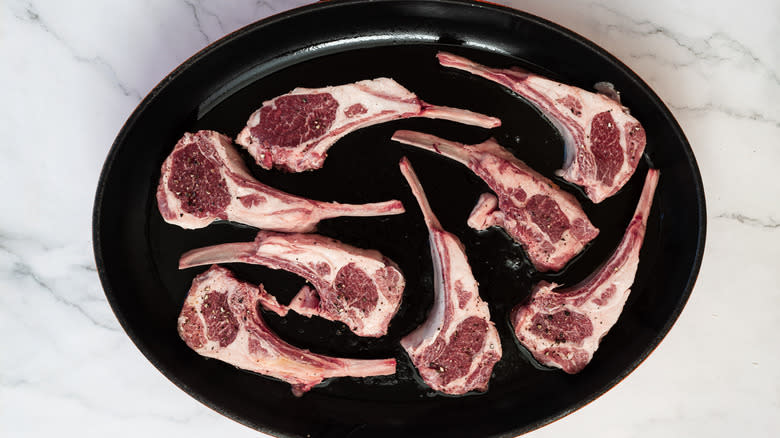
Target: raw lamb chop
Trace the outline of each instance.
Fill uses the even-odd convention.
[[[434,269],[434,304],[425,322],[401,340],[402,347],[406,350],[423,379],[431,388],[449,394],[463,394],[471,390],[486,391],[494,365],[502,358],[502,346],[496,329],[490,318],[488,306],[479,296],[478,284],[473,276],[462,243],[453,235],[444,231],[429,205],[422,187],[408,160],[404,157],[400,164],[402,172],[410,185],[423,213],[428,230]]]
[[[290,383],[294,394],[299,397],[326,378],[346,376],[362,377],[395,374],[396,359],[367,360],[347,359],[324,356],[297,348],[285,342],[269,329],[258,309],[259,304],[266,305],[269,298],[262,285],[257,287],[238,281],[229,270],[215,265],[194,279],[178,320],[178,332],[187,345],[200,355],[217,359],[243,369],[274,377]]]
[[[628,297],[639,262],[639,254],[643,241],[648,216],[659,176],[658,170],[649,170],[641,196],[633,217],[617,249],[603,266],[580,284],[557,290],[558,284],[541,281],[533,288],[530,302],[516,307],[512,312],[511,321],[519,341],[529,349],[537,360],[546,365],[560,368],[571,374],[579,372],[590,362],[602,338],[616,322]]]
[[[390,321],[397,311],[401,301],[405,280],[396,264],[376,251],[356,248],[327,237],[310,234],[285,234],[261,231],[253,242],[229,243],[193,250],[186,253],[180,259],[180,269],[206,264],[239,262],[263,265],[273,269],[282,269],[304,277],[315,289],[306,286],[294,297],[289,307],[293,311],[308,317],[316,315],[329,320],[344,322],[358,336],[377,337],[386,335]]]
[[[398,131],[392,136],[393,140],[435,152],[460,162],[468,167],[487,183],[498,196],[483,194],[469,217],[468,226],[481,230],[495,225],[504,228],[510,236],[523,246],[535,268],[539,271],[557,271],[582,250],[585,245],[597,236],[599,231],[591,223],[574,196],[560,189],[551,181],[533,170],[507,150],[491,139],[476,145],[465,145],[426,134],[412,131]]]
[[[592,93],[579,88],[559,83],[516,67],[505,69],[490,68],[449,53],[440,52],[437,56],[441,65],[463,70],[501,84],[523,97],[541,111],[561,133],[565,143],[565,157],[563,167],[557,174],[575,184],[582,186],[592,201],[598,203],[616,193],[630,178],[634,172],[645,148],[646,136],[642,126],[619,101],[619,96],[610,83],[596,84],[601,93]]]
[[[348,84],[315,89],[297,88],[289,93],[264,102],[262,107],[251,115],[246,125],[235,141],[246,148],[259,165],[267,169],[274,167],[293,172],[298,172],[321,168],[327,155],[327,150],[338,140],[349,133],[361,128],[397,119],[420,117],[448,120],[488,128],[499,126],[501,120],[465,110],[428,104],[390,78],[380,78]]]
[[[157,194],[159,211],[166,222],[189,229],[202,228],[217,219],[229,220],[260,228],[288,232],[311,232],[320,220],[343,216],[375,216],[399,214],[404,212],[403,205],[398,201],[358,205],[321,202],[294,196],[260,183],[252,177],[229,138],[217,132],[201,130],[194,134],[185,133],[163,164]]]

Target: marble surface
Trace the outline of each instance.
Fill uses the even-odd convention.
[[[6,0],[0,3],[0,97],[0,193],[0,342],[0,436],[212,436],[259,436],[250,430],[206,408],[170,383],[141,355],[119,326],[105,299],[96,274],[91,244],[91,210],[100,168],[113,139],[142,96],[176,66],[210,42],[257,19],[308,2],[301,0],[180,1],[102,1],[64,2],[53,0]],[[616,0],[574,1],[515,0],[499,1],[559,23],[587,37],[619,57],[648,82],[674,112],[694,148],[707,191],[709,229],[704,264],[691,299],[671,333],[643,365],[610,392],[579,411],[527,436],[534,437],[583,436],[620,437],[690,436],[776,436],[780,431],[780,342],[780,186],[773,170],[780,161],[780,50],[780,3],[773,0],[749,0],[737,3],[719,0],[626,2]]]

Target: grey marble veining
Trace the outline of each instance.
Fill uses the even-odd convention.
[[[83,2],[78,6],[52,0],[7,0],[0,4],[0,97],[0,184],[3,204],[0,211],[0,340],[5,348],[0,358],[0,436],[259,436],[252,431],[209,410],[168,382],[142,355],[123,332],[106,301],[96,273],[91,244],[91,208],[99,172],[114,137],[140,100],[171,70],[205,46],[257,19],[309,2],[301,0]],[[780,188],[774,169],[780,158],[780,57],[780,3],[772,0],[657,2],[515,0],[499,2],[544,17],[571,29],[607,49],[644,78],[672,110],[692,144],[704,178],[708,207],[708,239],[704,262],[696,288],[679,321],[658,349],[630,376],[605,395],[574,414],[528,435],[533,437],[586,436],[617,437],[775,435],[780,431],[780,351],[775,340],[780,324]]]

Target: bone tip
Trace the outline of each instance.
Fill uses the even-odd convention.
[[[655,168],[652,168],[648,170],[648,177],[655,180],[659,179],[660,175],[660,170]]]
[[[178,265],[178,269],[181,270],[189,268],[193,266],[190,262],[189,258],[188,258],[186,252],[180,259]]]
[[[375,369],[376,375],[390,375],[396,373],[397,364],[396,359],[392,358],[386,359],[380,359],[378,365]]]
[[[413,131],[405,130],[398,130],[393,133],[391,140],[399,142],[405,142],[405,140],[412,132]]]
[[[450,61],[455,60],[460,58],[460,57],[449,52],[444,51],[440,51],[436,53],[436,58],[440,61],[438,62],[443,63],[449,60]]]
[[[402,201],[398,200],[394,200],[391,209],[391,211],[397,214],[402,214],[406,212],[404,205],[403,205]]]

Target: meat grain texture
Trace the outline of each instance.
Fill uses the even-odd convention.
[[[433,105],[424,102],[411,92],[390,78],[378,78],[349,84],[312,89],[306,88],[296,88],[289,93],[267,101],[249,117],[246,126],[237,137],[236,142],[246,148],[260,166],[269,169],[273,167],[291,172],[298,172],[321,168],[327,156],[328,149],[347,134],[361,128],[398,119],[419,117],[450,120],[461,123],[489,128],[500,126],[499,119],[461,109]]]
[[[215,265],[195,278],[181,310],[177,325],[180,336],[191,349],[203,356],[220,360],[240,368],[280,379],[291,384],[293,393],[299,396],[327,378],[348,376],[361,377],[395,374],[396,359],[362,360],[331,357],[317,354],[292,346],[277,336],[266,324],[259,309],[264,306],[278,313],[284,309],[261,286],[257,287],[237,280],[229,270]]]
[[[289,234],[261,231],[253,242],[227,243],[193,250],[186,253],[180,259],[180,268],[219,263],[249,263],[292,272],[306,279],[312,286],[305,285],[289,304],[290,309],[305,316],[317,316],[346,324],[358,336],[379,337],[386,334],[390,323],[400,305],[405,285],[404,276],[395,263],[377,251],[357,248],[327,237],[313,234]]]
[[[566,180],[583,187],[591,201],[598,203],[615,194],[628,181],[635,171],[646,145],[646,134],[642,126],[619,101],[619,95],[610,84],[600,83],[603,93],[593,93],[580,88],[560,83],[517,67],[505,69],[487,67],[451,53],[441,52],[437,56],[442,66],[463,70],[500,84],[514,92],[539,109],[557,129],[564,139],[565,155],[563,166],[557,173]]]
[[[578,373],[590,362],[602,339],[618,320],[631,289],[639,263],[639,256],[656,187],[660,174],[652,168],[647,175],[641,196],[631,221],[620,243],[612,255],[602,266],[581,283],[560,289],[558,284],[541,281],[533,287],[529,302],[515,307],[510,315],[516,338],[543,364],[562,369],[569,374]]]
[[[372,204],[353,205],[315,201],[289,194],[259,182],[252,176],[228,137],[215,131],[202,130],[195,133],[185,133],[163,164],[157,192],[158,207],[164,221],[188,229],[204,228],[217,219],[232,221],[263,229],[288,232],[308,232],[314,230],[318,222],[324,219],[345,216],[376,216],[400,214],[404,212],[403,205],[397,200]]]
[[[402,339],[400,343],[409,355],[425,383],[435,390],[454,395],[464,394],[470,391],[486,391],[494,366],[502,358],[502,348],[498,333],[490,317],[488,306],[479,296],[478,284],[473,275],[462,244],[455,236],[445,231],[432,211],[421,185],[409,162],[405,158],[400,162],[401,170],[420,205],[428,231],[434,270],[434,304],[424,323]]]
[[[468,219],[468,226],[480,230],[495,226],[502,227],[513,239],[522,245],[534,267],[540,272],[560,270],[592,240],[598,235],[599,231],[591,222],[574,196],[562,190],[547,178],[532,169],[492,139],[476,145],[466,145],[420,132],[400,130],[393,135],[393,140],[441,154],[465,165],[488,184],[495,194],[486,193],[481,196]]]

